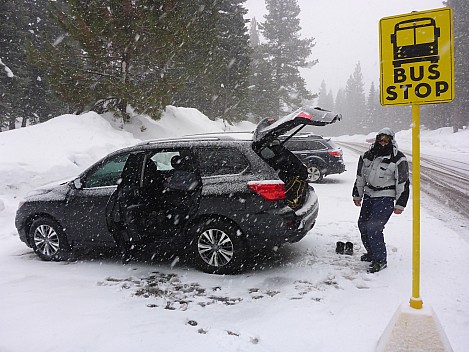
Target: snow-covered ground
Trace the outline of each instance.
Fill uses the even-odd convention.
[[[203,352],[212,351],[374,351],[376,344],[398,307],[410,299],[412,279],[412,199],[402,215],[393,215],[385,230],[388,253],[388,268],[376,274],[366,274],[366,264],[359,261],[362,250],[356,223],[359,211],[351,202],[351,192],[358,155],[345,149],[347,171],[340,175],[331,175],[315,186],[320,200],[320,213],[315,228],[301,241],[253,262],[253,268],[242,274],[234,276],[208,275],[185,266],[183,262],[167,257],[152,263],[134,262],[124,267],[116,258],[86,253],[73,263],[41,262],[18,238],[14,224],[14,214],[18,203],[29,190],[42,184],[72,177],[109,152],[145,139],[227,129],[252,130],[254,125],[247,123],[234,127],[211,121],[195,110],[170,107],[161,121],[154,122],[142,117],[124,129],[110,117],[103,118],[92,112],[81,116],[65,115],[39,125],[0,134],[0,352],[45,351],[150,351],[154,350]],[[421,216],[421,295],[425,306],[430,305],[439,319],[454,351],[468,351],[469,299],[468,281],[469,257],[468,224],[463,222],[452,227],[433,216],[428,210],[442,205],[423,198]],[[454,153],[469,163],[469,130],[453,134],[448,128],[435,131],[421,131],[422,154],[440,155],[442,151]],[[335,243],[340,240],[355,243],[355,254],[351,256],[335,255]],[[410,130],[398,133],[396,138],[401,147],[411,150]],[[340,140],[364,142],[370,136],[351,136]]]

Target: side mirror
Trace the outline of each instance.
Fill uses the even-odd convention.
[[[82,189],[83,185],[80,178],[79,177],[75,179],[74,179],[72,183],[74,188],[77,189]]]

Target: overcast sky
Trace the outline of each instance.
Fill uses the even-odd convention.
[[[367,95],[372,80],[378,87],[379,81],[379,30],[378,26],[380,18],[408,13],[412,11],[421,11],[444,7],[441,0],[318,0],[297,0],[301,10],[300,17],[302,30],[301,38],[314,37],[316,44],[312,52],[311,59],[319,58],[319,63],[312,68],[302,72],[308,87],[313,93],[318,91],[322,80],[326,80],[327,90],[332,89],[335,98],[338,88],[345,88],[346,81],[353,72],[356,64],[360,61],[365,83],[365,91]],[[249,11],[247,18],[256,17],[257,22],[263,22],[266,13],[264,0],[247,0],[245,6]]]

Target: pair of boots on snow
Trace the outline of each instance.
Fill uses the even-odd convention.
[[[380,271],[386,268],[388,264],[384,263],[374,262],[371,256],[367,253],[366,253],[361,256],[360,260],[366,262],[370,262],[370,266],[367,270],[368,273],[375,273]],[[338,241],[336,244],[336,253],[338,254],[353,255],[353,243],[351,242],[346,242]]]
[[[351,242],[346,242],[338,241],[336,244],[336,253],[338,254],[353,255],[353,243]]]

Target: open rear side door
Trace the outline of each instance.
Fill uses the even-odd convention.
[[[196,212],[201,193],[202,183],[199,175],[195,169],[194,159],[189,149],[175,148],[164,148],[166,149],[135,153],[130,155],[122,173],[121,181],[116,190],[109,200],[106,210],[106,217],[109,230],[114,234],[119,233],[125,240],[141,244],[154,243],[164,241],[182,233],[182,230]],[[179,161],[176,165],[173,160]]]
[[[127,160],[122,173],[120,182],[115,192],[111,195],[106,208],[106,220],[108,228],[113,235],[117,231],[124,231],[126,236],[134,241],[139,241],[141,230],[138,226],[138,215],[141,202],[141,180],[143,160],[145,156],[143,152],[130,154]]]

